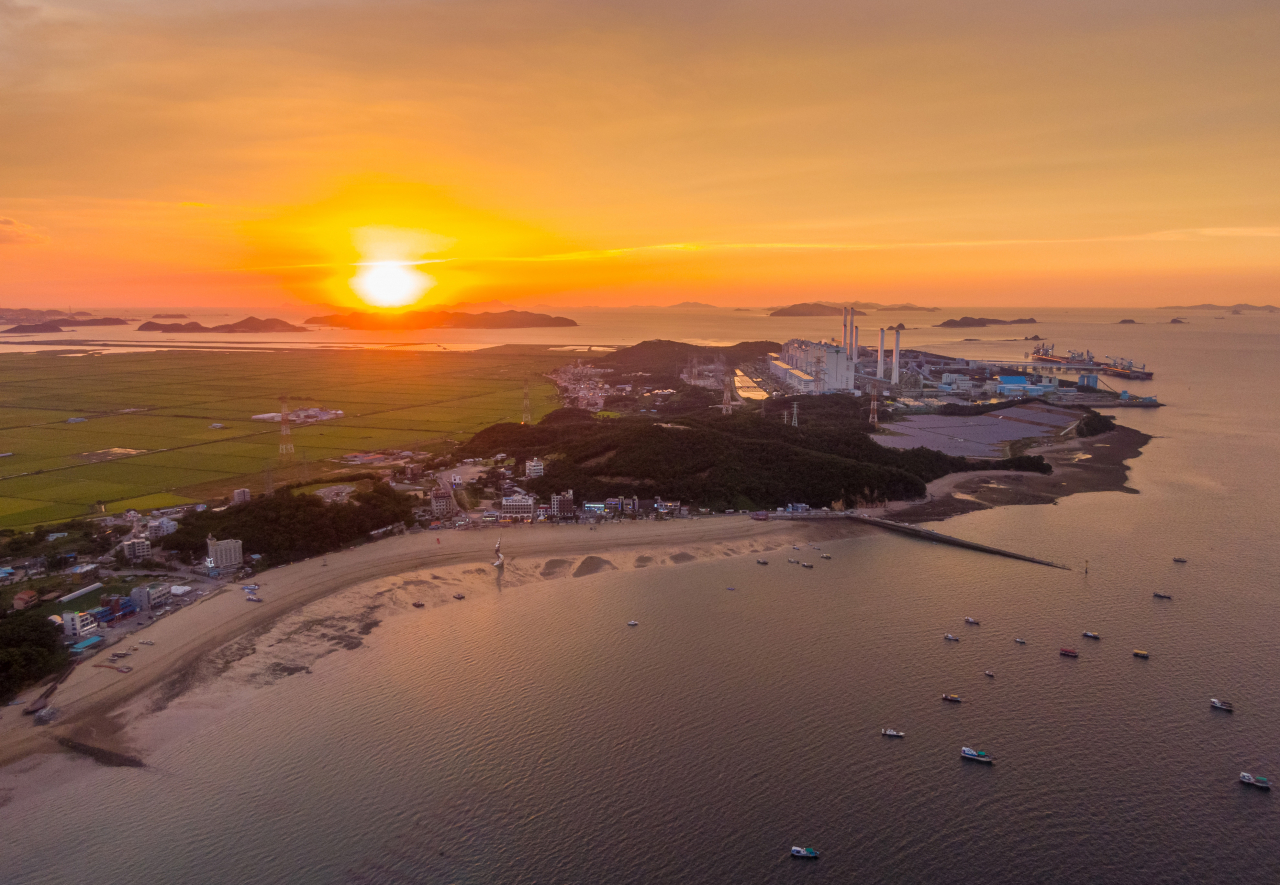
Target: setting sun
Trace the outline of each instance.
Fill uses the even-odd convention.
[[[369,305],[385,308],[403,307],[416,301],[437,282],[434,278],[417,270],[409,263],[394,261],[379,261],[362,265],[350,282],[352,289]]]

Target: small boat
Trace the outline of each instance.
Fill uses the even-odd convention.
[[[627,622],[627,625],[633,627],[638,626],[638,622],[639,621],[631,620]]]
[[[793,545],[793,550],[798,550],[801,548],[797,545]]]
[[[832,557],[828,554],[823,553],[825,554],[821,554],[821,558],[826,560],[830,560]]]
[[[251,592],[256,591],[261,587],[256,584],[249,584],[241,586],[243,587],[241,588],[247,592]]]
[[[1015,638],[1014,641],[1018,644],[1026,644],[1026,640],[1023,638]]]
[[[726,588],[727,590],[731,592],[736,591],[736,587],[731,586]]]
[[[814,568],[813,564],[805,562],[802,562],[801,564],[803,568],[807,568],[810,569]]]
[[[1074,649],[1064,647],[1060,649],[1060,655],[1064,656],[1073,657],[1073,658],[1078,657],[1078,651]]]
[[[453,594],[453,598],[456,600],[461,600],[465,599],[465,595],[461,593]]]
[[[969,617],[965,617],[964,620],[965,623],[971,625],[980,625],[979,621],[973,618]]]
[[[130,652],[134,652],[139,651],[139,647],[137,646],[130,646],[129,649]]]
[[[425,603],[420,601],[416,601],[412,603],[413,607],[417,608],[421,608],[425,607]]]
[[[994,760],[985,751],[978,751],[968,747],[962,747],[961,752],[962,759],[988,764],[993,764]]]
[[[1149,653],[1144,650],[1139,650],[1135,649],[1133,652],[1133,656],[1138,658],[1145,659],[1149,659]]]
[[[155,645],[154,641],[150,640],[139,640],[140,644],[145,645]]]
[[[941,699],[945,701],[956,703],[960,703],[961,699],[958,695],[950,694],[944,694]]]
[[[261,598],[254,595],[250,595],[245,597],[247,602],[260,603],[264,601]]]
[[[799,562],[800,561],[792,558],[788,558],[788,563],[793,564],[798,564]]]
[[[1223,710],[1227,712],[1233,712],[1234,708],[1232,703],[1214,698],[1210,699],[1210,706],[1213,708]]]
[[[817,859],[821,853],[817,849],[813,848],[793,847],[791,849],[791,854],[793,857],[809,859]]]
[[[883,736],[894,738],[905,738],[906,734],[891,728],[887,729],[882,729],[881,732]]]
[[[984,675],[990,678],[995,678],[995,673],[992,671],[988,670],[984,672]]]
[[[127,666],[123,666],[116,668],[117,672],[126,674],[132,672],[133,667]]]
[[[1087,631],[1081,634],[1083,637],[1092,639],[1096,640],[1100,640],[1100,635],[1093,632]]]
[[[954,636],[953,634],[948,633],[944,635],[944,640],[958,642],[960,641],[959,638]]]
[[[1188,560],[1182,557],[1174,557],[1173,560],[1176,563],[1186,563]]]
[[[1263,776],[1255,776],[1241,771],[1239,779],[1242,783],[1265,790],[1271,790],[1271,785],[1268,779]]]
[[[1153,595],[1154,598],[1163,599],[1171,599],[1173,598],[1171,594],[1160,592],[1154,592]]]
[[[757,559],[756,562],[761,565],[768,565],[768,561],[763,559]]]

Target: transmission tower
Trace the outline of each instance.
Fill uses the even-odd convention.
[[[798,427],[798,401],[793,401],[792,404],[791,421],[790,423],[792,427]]]
[[[873,386],[871,404],[869,417],[869,421],[873,428],[873,431],[878,430],[878,388]]]
[[[527,379],[524,384],[522,424],[528,425],[533,423],[532,420],[529,391],[529,384]]]
[[[291,461],[295,451],[291,436],[290,423],[290,415],[288,409],[288,396],[283,394],[279,397],[281,420],[279,451],[279,456],[282,461]]]

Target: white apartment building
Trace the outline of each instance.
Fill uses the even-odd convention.
[[[147,529],[148,536],[150,540],[157,540],[160,538],[176,532],[179,526],[177,522],[166,517],[162,517],[149,523]]]
[[[237,489],[233,492],[232,501],[233,504],[241,504],[249,502],[251,498],[251,491],[245,487],[241,489]]]
[[[68,611],[63,613],[63,625],[64,635],[75,637],[83,636],[97,631],[98,625],[93,616],[85,612],[74,612]]]
[[[509,497],[502,497],[501,512],[502,516],[512,517],[533,518],[536,508],[536,503],[534,497],[523,495],[517,495]]]
[[[544,476],[544,462],[539,459],[529,459],[525,465],[525,474],[527,478],[538,478]]]
[[[143,585],[133,588],[130,593],[130,597],[140,611],[147,611],[162,607],[170,600],[171,596],[170,586],[166,584],[154,583]]]
[[[207,539],[208,555],[206,563],[215,568],[239,567],[243,562],[242,541],[233,539],[217,540],[210,534]]]
[[[152,551],[152,546],[150,540],[139,538],[132,538],[122,543],[121,549],[127,558],[134,561],[146,558],[150,556]]]

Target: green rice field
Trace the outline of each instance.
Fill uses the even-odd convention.
[[[331,351],[299,350],[263,352],[174,351],[76,356],[63,353],[0,354],[0,528],[20,528],[98,512],[148,509],[222,497],[242,485],[261,491],[269,484],[316,479],[343,468],[333,460],[351,452],[391,449],[441,452],[493,422],[521,419],[524,383],[528,380],[534,421],[557,406],[554,386],[542,376],[567,359],[542,347],[508,346],[479,351],[447,353],[370,350]],[[291,428],[296,454],[290,463],[279,458],[279,424],[250,421],[253,414],[280,411],[279,395],[288,394],[291,409],[317,406],[344,411],[345,418]]]

